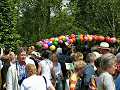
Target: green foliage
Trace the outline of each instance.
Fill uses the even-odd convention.
[[[16,33],[18,33],[21,35],[21,39],[17,43],[23,41],[23,45],[28,45],[33,43],[39,40],[44,38],[48,38],[54,35],[69,34],[74,33],[72,32],[79,33],[83,33],[87,32],[90,34],[95,34],[108,35],[112,34],[118,36],[120,36],[120,24],[119,26],[120,20],[120,5],[119,7],[120,1],[118,0],[68,0],[70,1],[69,3],[65,5],[64,10],[63,7],[64,6],[62,2],[64,0],[2,0],[0,5],[2,5],[2,7],[0,15],[1,22],[0,24],[2,25],[0,29],[1,29],[0,36],[2,44],[0,45],[3,45],[7,43],[12,43],[10,44],[16,43],[16,42],[20,36]],[[53,15],[50,14],[52,13]]]
[[[16,17],[17,13],[16,15],[17,11],[16,13],[17,10],[15,8],[15,1],[11,0],[3,0],[1,1],[0,2],[0,43],[1,41],[0,46],[1,47],[5,48],[3,47],[9,47],[15,49],[15,47],[16,47],[20,44],[18,43],[22,43],[18,40],[20,37],[17,33],[15,29],[16,27],[15,28],[17,20],[17,15]]]
[[[106,35],[112,34],[117,36],[117,35],[120,35],[120,33],[118,34],[119,28],[120,27],[119,23],[120,11],[119,12],[120,5],[119,7],[120,1],[118,0],[78,0],[78,8],[79,10],[76,16],[76,18],[78,26],[83,26],[81,27],[85,28],[88,33],[92,33]]]

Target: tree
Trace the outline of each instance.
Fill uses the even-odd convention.
[[[17,11],[15,7],[14,8],[15,2],[16,1],[10,0],[3,0],[1,1],[0,2],[0,8],[1,6],[0,13],[0,43],[1,41],[0,46],[1,47],[5,48],[4,47],[14,48],[18,45],[20,41],[19,38],[19,34],[18,36],[16,29],[15,31],[16,27],[15,28],[17,20],[16,11]]]
[[[120,25],[119,24],[120,10],[119,12],[120,5],[119,7],[120,1],[118,0],[78,0],[78,8],[79,10],[76,16],[77,24],[79,26],[81,26],[86,29],[87,32],[91,34],[94,33],[103,35],[107,35],[112,34],[117,36],[119,35],[118,33]]]

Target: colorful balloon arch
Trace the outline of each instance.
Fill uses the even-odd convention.
[[[85,41],[89,42],[93,42],[94,41],[99,42],[103,42],[104,41],[105,42],[112,43],[112,44],[117,42],[117,41],[116,37],[108,37],[110,36],[105,37],[101,35],[90,35],[86,34],[86,35],[81,34],[79,35],[72,34],[70,35],[63,35],[56,37],[50,37],[52,38],[42,40],[37,42],[37,46],[38,45],[44,48],[45,49],[50,49],[52,51],[56,50],[56,47],[60,44],[65,43],[65,45],[68,45],[73,44],[77,41],[82,42],[87,42]]]

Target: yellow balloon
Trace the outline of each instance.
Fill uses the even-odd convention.
[[[51,47],[50,45],[50,50],[53,51],[57,48],[53,45]]]

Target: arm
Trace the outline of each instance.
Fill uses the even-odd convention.
[[[47,86],[48,90],[55,90],[55,89],[50,80],[46,79],[47,83]]]
[[[41,75],[42,69],[42,67],[40,63],[38,65],[38,75]]]
[[[55,90],[55,89],[51,83],[51,87],[50,85],[49,90]]]
[[[13,81],[12,83],[13,79],[12,69],[11,66],[8,70],[6,80],[7,87],[5,88],[8,90],[12,90],[13,88]]]

